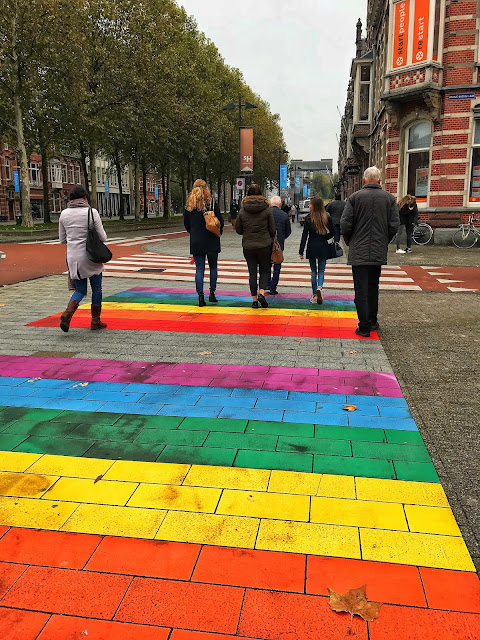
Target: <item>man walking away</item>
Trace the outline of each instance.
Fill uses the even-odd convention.
[[[341,195],[337,192],[335,195],[335,199],[328,203],[325,208],[331,217],[333,224],[335,228],[335,237],[338,238],[340,237],[340,222],[345,206],[345,202],[341,200]]]
[[[274,217],[278,241],[283,251],[284,249],[285,241],[291,234],[291,225],[289,215],[280,208],[282,204],[281,198],[278,195],[271,198],[271,209]],[[273,274],[269,283],[269,289],[270,295],[278,295],[277,287],[279,280],[282,264],[273,264]]]
[[[239,211],[239,207],[237,203],[233,199],[230,205],[229,221],[231,222],[233,230],[235,230],[236,221],[238,216]]]
[[[394,197],[381,188],[381,171],[376,167],[370,167],[363,173],[363,188],[348,199],[341,218],[340,227],[346,244],[349,248],[348,263],[352,268],[355,292],[355,304],[359,322],[356,334],[364,337],[370,337],[370,331],[378,329],[378,306],[379,284],[382,265],[387,263],[388,244],[394,237],[400,224],[398,208]]]

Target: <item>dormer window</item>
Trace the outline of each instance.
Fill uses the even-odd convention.
[[[358,64],[356,76],[356,89],[354,95],[354,123],[369,122],[371,118],[371,64]]]

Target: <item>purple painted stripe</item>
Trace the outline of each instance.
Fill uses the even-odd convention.
[[[184,293],[191,294],[197,294],[195,289],[160,287],[134,287],[128,291],[131,291],[149,293],[163,293],[180,294]],[[334,294],[324,293],[324,300],[350,301],[354,299],[354,295],[342,294]],[[311,294],[283,293],[275,297],[279,299],[304,299],[307,301],[311,298]],[[249,295],[247,291],[223,290],[216,290],[217,295],[228,296],[233,296],[244,297]]]
[[[146,383],[157,384],[174,384],[194,386],[209,386],[275,389],[293,391],[306,391],[352,395],[403,397],[402,393],[394,374],[389,373],[301,368],[184,363],[143,362],[88,360],[89,359],[42,358],[23,356],[12,357],[0,355],[0,376],[64,379],[72,380]]]

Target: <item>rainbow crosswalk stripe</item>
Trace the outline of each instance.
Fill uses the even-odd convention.
[[[352,633],[363,640],[455,638],[474,640],[480,634],[480,590],[473,564],[425,446],[393,373],[281,367],[184,363],[132,362],[94,359],[0,356],[0,590],[0,621],[24,640],[64,640],[87,633],[93,637],[189,640],[266,639],[336,639]],[[368,598],[385,603],[378,620],[368,623],[329,611],[327,587],[343,592],[366,583]],[[345,403],[357,407],[353,412],[344,411]]]

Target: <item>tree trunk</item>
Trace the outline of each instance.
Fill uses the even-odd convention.
[[[91,193],[91,203],[92,208],[97,208],[97,186],[96,163],[96,159],[95,150],[93,146],[90,149],[90,171]]]
[[[47,150],[42,133],[39,130],[39,137],[41,157],[41,166],[43,185],[43,203],[44,223],[51,223],[50,215],[49,194],[48,158]]]
[[[140,201],[139,178],[139,167],[138,162],[139,161],[135,160],[134,167],[134,206],[135,204],[134,211],[135,219],[138,220],[140,219]]]
[[[143,215],[144,219],[148,219],[148,209],[147,186],[147,171],[145,161],[142,162],[142,167],[143,197],[143,201],[144,213]]]
[[[182,208],[185,209],[186,203],[186,198],[185,181],[185,177],[183,167],[183,165],[180,165],[180,181],[181,185],[182,201]]]
[[[119,216],[120,220],[125,220],[125,208],[123,196],[122,168],[120,162],[118,150],[115,150],[114,155],[114,162],[116,170],[119,189],[119,196],[120,200],[119,205]]]
[[[227,199],[226,186],[226,182],[224,179],[223,184],[223,199],[224,209],[225,215],[227,212]]]
[[[170,216],[171,210],[171,166],[169,161],[167,166],[166,185],[166,197],[164,205],[164,210],[166,213],[167,220]],[[164,215],[165,217],[165,212]]]
[[[218,176],[217,185],[217,189],[218,193],[217,198],[218,196],[218,204],[220,208],[220,204],[222,192],[222,181],[221,176]]]
[[[161,167],[161,178],[162,200],[162,215],[164,218],[167,217],[165,211],[166,213],[166,182],[165,167],[163,164]]]
[[[80,143],[81,163],[84,179],[86,191],[90,193],[90,183],[87,166],[86,157],[86,151],[84,146],[83,143]]]
[[[190,192],[192,188],[192,164],[191,159],[189,156],[187,159],[187,191]]]
[[[15,94],[14,99],[15,125],[17,137],[17,147],[20,158],[20,191],[22,223],[24,227],[33,227],[34,224],[31,212],[30,197],[30,190],[29,167],[24,135],[23,124],[23,115],[21,106],[19,96]]]

